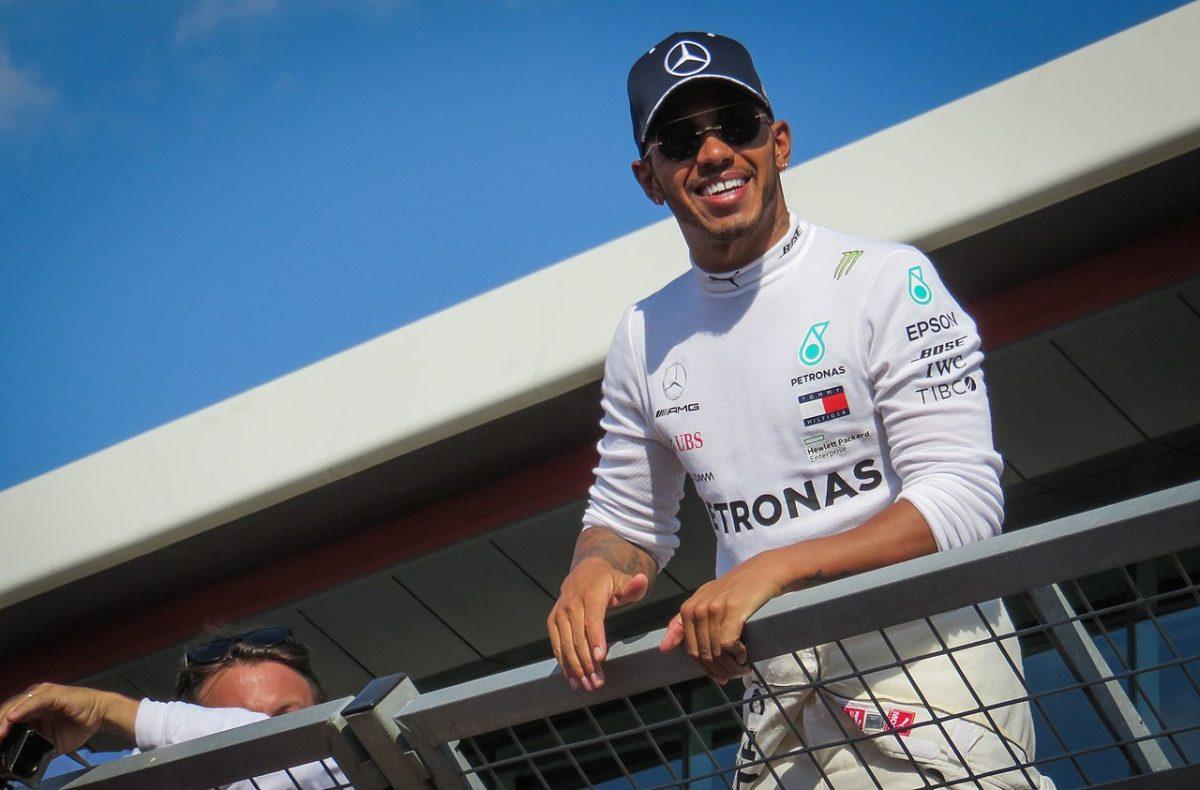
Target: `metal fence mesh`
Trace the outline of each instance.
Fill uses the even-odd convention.
[[[952,786],[1038,787],[1041,774],[1063,787],[1079,787],[1200,762],[1200,551],[1193,549],[1072,579],[1005,599],[1014,621],[1011,630],[998,631],[979,603],[971,608],[986,634],[950,645],[937,617],[925,617],[931,651],[905,654],[895,643],[893,628],[875,631],[888,659],[861,666],[855,659],[854,640],[838,640],[822,652],[841,655],[849,672],[815,675],[800,652],[789,657],[805,682],[778,687],[756,667],[746,689],[740,681],[721,687],[706,678],[673,684],[466,738],[460,746],[469,766],[464,773],[496,788],[637,787],[737,788],[783,786],[941,787]],[[966,688],[974,705],[946,712],[924,694],[911,668],[941,657]],[[1019,684],[1020,695],[989,701],[976,691],[961,658],[990,644],[1011,648],[993,651],[992,672],[1005,673]],[[1026,708],[1036,729],[1037,749],[1029,754],[1013,739],[994,736]],[[876,690],[877,678],[907,678],[922,706],[898,704]],[[765,736],[753,723],[771,719],[777,732]],[[857,683],[862,691],[848,698],[844,690]],[[931,758],[929,743],[941,745],[941,753]]]
[[[165,779],[152,779],[141,775],[136,771],[122,774],[108,780],[85,773],[60,776],[46,780],[42,786],[47,788],[72,787],[170,787],[189,790],[351,790],[355,787],[333,758],[321,760],[259,775],[248,775],[244,778],[213,785],[200,779],[192,782],[178,775]],[[215,759],[208,755],[198,756],[194,760],[210,762]]]
[[[282,770],[221,785],[196,785],[197,790],[334,790],[351,789],[354,787],[334,759],[330,758],[325,760]],[[52,781],[47,784],[58,784]]]
[[[1085,787],[1124,781],[1132,787],[1157,787],[1169,777],[1184,787],[1200,784],[1200,482],[770,601],[746,626],[746,642],[756,660],[747,681],[718,686],[683,656],[658,652],[661,632],[611,646],[606,687],[596,693],[571,692],[550,660],[421,695],[401,676],[376,680],[357,696],[93,768],[47,787],[298,788],[680,788],[974,788]]]
[[[308,764],[256,777],[249,777],[244,780],[221,786],[222,790],[337,790],[354,787],[332,758],[322,761]]]

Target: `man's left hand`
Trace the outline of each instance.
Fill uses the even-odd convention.
[[[778,550],[770,550],[753,557],[732,569],[723,576],[700,587],[681,607],[680,611],[671,621],[660,647],[664,653],[684,644],[688,655],[698,662],[706,673],[721,684],[750,672],[746,648],[740,638],[745,621],[769,600],[783,593],[791,579],[786,554]]]

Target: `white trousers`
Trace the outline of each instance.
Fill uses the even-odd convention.
[[[776,703],[756,684],[748,684],[742,716],[753,738],[742,736],[735,787],[739,790],[796,789],[871,790],[879,786],[888,790],[914,789],[937,785],[1007,790],[1053,790],[1053,783],[1033,768],[1020,769],[1014,766],[1029,760],[1025,748],[972,721],[958,718],[933,724],[929,710],[918,706],[881,704],[841,698],[825,690],[809,688],[776,688]],[[1023,703],[991,710],[992,718],[1005,730],[1004,717],[1029,716],[1028,707]],[[870,738],[796,754],[790,752],[865,736]],[[758,762],[765,754],[769,763]]]

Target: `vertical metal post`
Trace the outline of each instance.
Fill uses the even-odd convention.
[[[1069,670],[1078,682],[1087,684],[1083,690],[1103,724],[1118,741],[1125,756],[1139,773],[1144,774],[1171,769],[1173,764],[1156,741],[1150,737],[1150,732],[1135,706],[1119,682],[1113,679],[1113,673],[1106,660],[1097,649],[1074,609],[1056,583],[1029,591],[1030,602],[1038,617],[1045,623],[1060,623],[1049,629],[1048,634]]]
[[[486,790],[486,786],[477,774],[469,771],[471,767],[462,752],[457,741],[445,744],[440,744],[427,740],[401,723],[400,732],[405,741],[415,752],[428,773],[434,787],[440,790]]]
[[[355,790],[362,788],[369,790],[389,790],[392,786],[387,778],[354,734],[346,731],[349,727],[347,721],[339,717],[331,721],[330,753]]]
[[[682,776],[686,779],[690,778],[693,772],[692,760],[694,753],[698,758],[700,751],[700,745],[697,741],[693,749],[693,740],[692,729],[681,723],[681,727],[683,735],[682,744]],[[691,713],[694,709],[693,700],[693,692],[690,686],[686,686],[683,691],[682,705],[687,713]]]
[[[1148,619],[1139,623],[1130,623],[1131,638],[1130,642],[1132,647],[1130,667],[1135,669],[1140,666],[1154,666],[1160,662],[1159,652],[1162,649],[1155,638],[1154,626]],[[1129,685],[1135,704],[1139,693],[1149,702],[1157,701],[1161,704],[1159,673],[1151,673],[1146,675],[1131,677]],[[1154,595],[1158,581],[1157,567],[1152,563],[1140,563],[1132,569],[1139,596]]]
[[[486,790],[486,786],[476,774],[469,772],[471,767],[462,752],[457,741],[443,744],[424,737],[399,717],[405,706],[421,695],[406,674],[398,674],[374,680],[343,712],[356,734],[397,790],[436,788],[440,790]]]
[[[411,700],[420,694],[407,676],[402,673],[372,680],[341,712],[349,728],[394,790],[427,790],[433,786],[429,780],[429,773],[403,738],[394,716]]]

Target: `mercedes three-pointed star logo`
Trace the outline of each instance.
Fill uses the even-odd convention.
[[[711,55],[708,49],[699,43],[689,40],[681,40],[669,50],[664,60],[664,66],[667,72],[676,77],[684,77],[696,74],[708,67],[711,61]]]
[[[663,377],[663,391],[667,398],[672,401],[677,400],[683,393],[686,383],[686,372],[682,365],[678,363],[673,363],[666,370]]]

